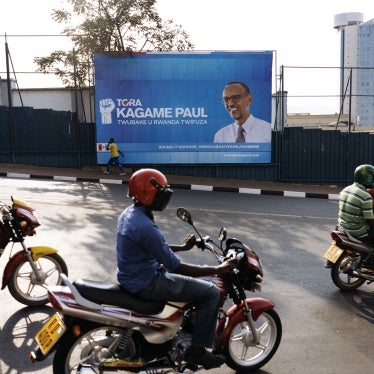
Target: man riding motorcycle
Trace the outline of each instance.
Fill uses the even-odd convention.
[[[226,261],[217,266],[200,266],[183,263],[173,252],[192,249],[196,240],[194,236],[189,236],[183,245],[168,245],[159,229],[155,224],[152,211],[161,211],[165,209],[171,198],[173,191],[168,184],[166,177],[156,169],[140,169],[131,176],[129,183],[128,195],[133,199],[134,203],[122,212],[118,220],[117,233],[117,278],[122,287],[129,291],[146,300],[163,301],[188,302],[196,306],[196,322],[192,337],[192,345],[188,350],[185,357],[186,362],[201,365],[206,369],[221,366],[225,361],[225,357],[213,354],[205,349],[212,346],[217,319],[219,304],[219,290],[214,284],[194,277],[225,273],[235,268],[236,260]]]
[[[357,167],[354,172],[354,183],[344,188],[340,193],[339,208],[339,213],[338,224],[347,232],[364,243],[370,243],[374,241],[374,223],[373,198],[366,188],[371,188],[373,184],[374,166],[366,164]]]

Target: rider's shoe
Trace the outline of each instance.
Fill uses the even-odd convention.
[[[332,268],[333,264],[331,261],[327,260],[326,260],[324,264],[324,267],[327,268]]]
[[[140,368],[144,366],[144,361],[140,358],[127,358],[129,359],[123,358],[108,358],[103,360],[102,359],[101,366],[104,368],[109,370],[111,368]]]
[[[220,355],[216,355],[207,351],[206,349],[196,350],[190,348],[187,352],[185,356],[185,360],[187,363],[191,363],[203,366],[203,368],[207,370],[221,366],[225,361],[225,357]]]

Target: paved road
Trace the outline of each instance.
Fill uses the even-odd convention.
[[[323,199],[302,199],[272,196],[241,195],[224,192],[209,193],[200,191],[177,190],[166,211],[156,215],[157,222],[169,242],[180,242],[189,228],[175,217],[176,207],[185,206],[191,210],[196,225],[201,231],[215,237],[221,225],[226,227],[230,235],[243,238],[258,252],[265,266],[265,279],[261,296],[274,300],[282,320],[284,332],[281,345],[275,356],[259,373],[264,374],[336,374],[349,374],[353,371],[362,374],[372,374],[374,365],[372,354],[374,314],[373,292],[372,287],[366,286],[353,294],[344,294],[337,290],[331,281],[328,271],[323,268],[322,254],[330,242],[328,232],[336,222],[337,202]],[[119,212],[131,201],[125,199],[125,186],[93,183],[77,183],[0,178],[1,198],[6,201],[12,193],[27,200],[38,210],[43,223],[36,237],[29,242],[57,246],[68,265],[71,278],[81,277],[95,279],[114,280],[115,259],[114,250],[115,240],[113,232]],[[8,290],[2,290],[2,307],[0,313],[0,374],[34,373],[39,374],[51,374],[51,359],[33,365],[28,362],[27,354],[33,346],[33,336],[53,310],[49,307],[35,309],[25,308],[10,297]],[[213,260],[206,257],[206,252],[194,251],[184,254],[186,261],[198,263],[209,263]],[[225,367],[209,372],[219,374],[228,374],[232,371]],[[0,271],[4,268],[7,258],[4,254],[0,261]]]

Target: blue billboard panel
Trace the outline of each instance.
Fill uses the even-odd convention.
[[[95,71],[97,142],[97,164],[105,164],[110,156],[106,148],[109,139],[113,138],[125,157],[120,161],[129,164],[256,163],[267,163],[271,161],[271,105],[272,52],[232,52],[144,53],[128,55],[117,55],[97,54],[94,59]],[[237,136],[242,127],[244,135]]]

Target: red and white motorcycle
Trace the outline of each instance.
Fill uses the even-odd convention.
[[[145,301],[121,289],[118,284],[77,279],[72,283],[67,277],[63,277],[66,286],[49,287],[49,296],[52,305],[57,311],[35,336],[38,348],[29,355],[33,362],[43,360],[54,351],[53,374],[62,374],[82,372],[104,373],[108,371],[157,373],[195,371],[201,368],[184,361],[184,355],[191,342],[191,334],[194,324],[194,307],[185,303],[169,302],[165,303]],[[218,317],[213,352],[226,356],[226,364],[237,372],[247,373],[256,370],[264,365],[273,357],[281,341],[282,331],[281,319],[274,309],[275,304],[268,299],[247,297],[245,292],[258,290],[263,277],[263,269],[260,259],[253,250],[239,240],[227,237],[226,229],[222,228],[219,236],[220,245],[215,244],[208,236],[202,237],[193,224],[190,213],[185,208],[178,208],[177,213],[178,217],[192,226],[198,235],[198,247],[213,254],[220,263],[226,258],[236,256],[239,265],[232,272],[221,276],[203,277],[218,286],[221,291],[221,307]],[[228,306],[230,298],[233,302]]]
[[[21,249],[12,255],[9,259],[4,270],[1,290],[8,286],[11,295],[19,302],[30,306],[39,306],[49,303],[47,287],[48,286],[61,284],[61,273],[67,274],[67,268],[66,264],[59,254],[57,249],[47,246],[37,246],[27,247],[25,243],[25,237],[35,235],[35,229],[41,224],[36,212],[31,205],[20,199],[12,197],[12,204],[8,205],[0,201],[0,257],[2,256],[8,244],[12,243],[13,247],[17,243],[21,244]]]

